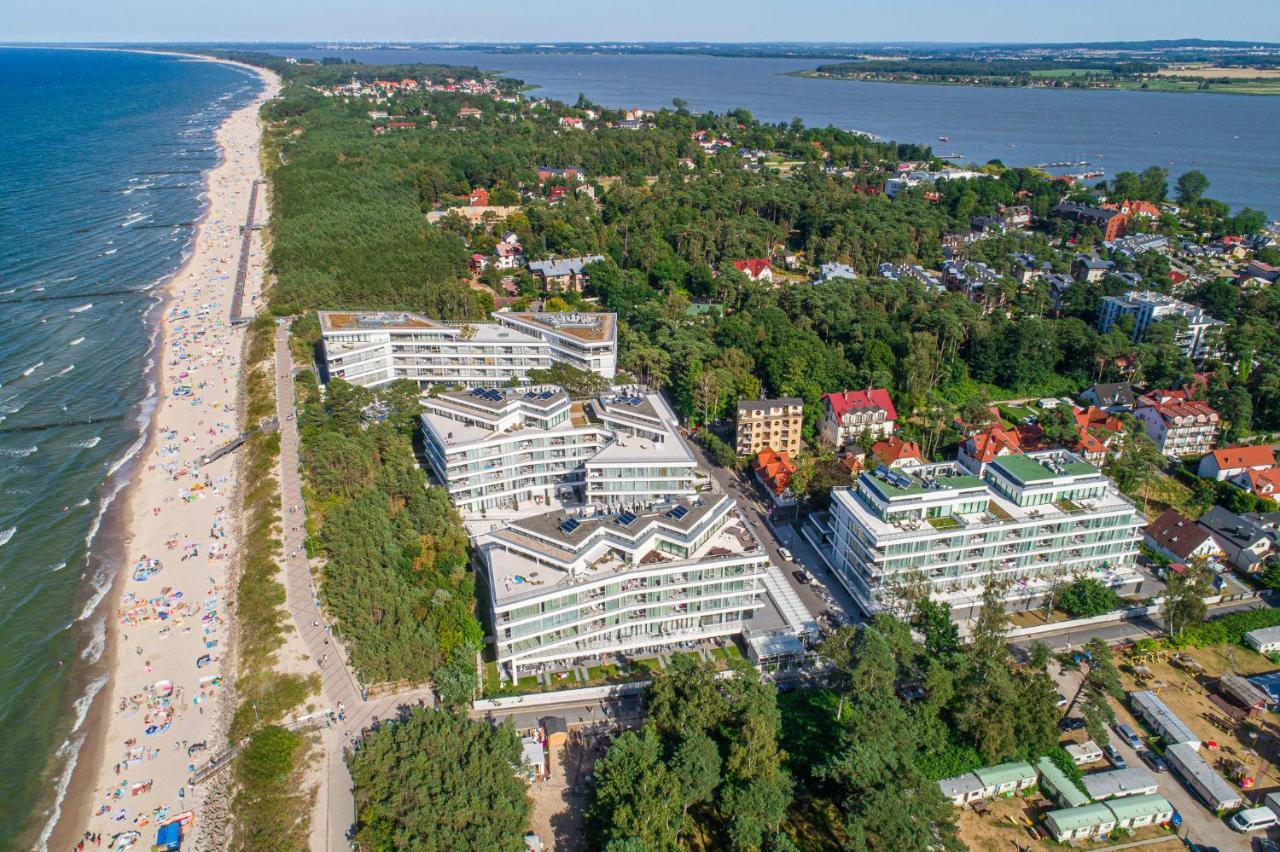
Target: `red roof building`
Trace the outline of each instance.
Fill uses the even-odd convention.
[[[1194,521],[1183,516],[1171,507],[1162,514],[1153,522],[1143,529],[1144,541],[1150,547],[1176,562],[1185,562],[1198,557],[1210,557],[1221,553],[1209,532]]]
[[[1163,454],[1170,457],[1201,456],[1213,449],[1220,427],[1220,416],[1204,401],[1185,399],[1185,394],[1178,391],[1159,391],[1143,396],[1134,414]]]
[[[469,200],[470,205],[476,207],[487,207],[489,203],[488,191],[483,188],[476,188],[471,192]]]
[[[890,468],[918,466],[924,463],[923,455],[917,442],[905,441],[895,435],[891,436],[876,443],[871,448],[872,454],[881,462]]]
[[[883,388],[871,388],[860,391],[847,391],[823,395],[824,412],[819,427],[819,436],[829,444],[839,450],[854,442],[865,430],[878,438],[886,438],[895,431],[897,414],[887,390]]]
[[[744,260],[735,260],[731,263],[737,270],[744,273],[750,280],[771,282],[773,277],[770,261],[764,258],[755,258]]]
[[[1020,436],[1016,430],[1009,430],[998,424],[992,424],[961,442],[958,453],[958,461],[975,475],[981,475],[986,466],[1000,456],[1019,454],[1023,452]]]
[[[1202,457],[1197,473],[1200,477],[1222,481],[1250,470],[1260,471],[1275,467],[1276,463],[1274,450],[1268,445],[1229,447],[1216,450]]]
[[[1280,467],[1272,467],[1264,470],[1248,470],[1230,479],[1231,482],[1261,498],[1280,499]]]
[[[757,454],[752,463],[753,470],[760,482],[776,496],[781,496],[786,492],[792,477],[796,471],[796,467],[785,450],[779,453],[767,448]]]

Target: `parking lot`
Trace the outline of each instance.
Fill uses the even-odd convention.
[[[1174,806],[1184,820],[1179,833],[1184,839],[1205,846],[1216,847],[1223,850],[1251,849],[1251,837],[1235,832],[1226,825],[1224,821],[1209,811],[1191,791],[1170,771],[1155,774],[1160,793]],[[1072,670],[1058,670],[1057,665],[1050,665],[1061,692],[1069,699],[1074,696],[1082,681],[1082,673]],[[1110,742],[1129,766],[1147,766],[1132,747],[1111,730]],[[1147,731],[1133,716],[1126,706],[1113,702],[1116,712],[1117,721],[1127,724],[1145,740]],[[1086,774],[1112,768],[1110,762],[1104,761],[1080,767]],[[1085,738],[1082,733],[1063,735],[1079,742]],[[1184,719],[1188,724],[1192,724],[1192,719]]]

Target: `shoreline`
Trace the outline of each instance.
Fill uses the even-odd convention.
[[[984,89],[1009,89],[1088,92],[1096,91],[1109,92],[1134,92],[1150,94],[1209,94],[1254,97],[1269,97],[1280,96],[1280,84],[1271,80],[1274,91],[1243,91],[1251,82],[1258,83],[1259,81],[1240,81],[1241,85],[1236,89],[1204,90],[1172,87],[1168,88],[1144,88],[1140,86],[1126,84],[1107,86],[1060,86],[1000,85],[928,79],[901,79],[874,77],[845,76],[819,72],[814,69],[803,69],[789,72],[780,72],[779,76],[811,80],[823,80],[841,82],[882,83],[908,85]]]
[[[98,536],[108,541],[98,558],[117,565],[96,609],[105,608],[104,648],[97,664],[87,667],[76,683],[81,689],[103,675],[107,681],[93,698],[77,731],[67,738],[72,745],[82,731],[78,752],[54,759],[74,760],[74,766],[63,766],[56,776],[65,789],[52,806],[40,834],[40,847],[72,848],[87,828],[102,835],[104,843],[115,833],[132,830],[141,831],[140,843],[150,844],[157,822],[148,819],[140,828],[133,820],[108,821],[120,806],[151,811],[143,800],[165,799],[170,817],[189,809],[199,811],[202,797],[174,798],[175,793],[185,782],[185,753],[180,766],[140,766],[159,790],[121,799],[107,816],[93,816],[95,798],[118,779],[107,747],[121,729],[122,720],[113,708],[127,692],[128,679],[137,679],[140,654],[128,656],[125,641],[133,630],[135,648],[146,644],[146,678],[165,679],[161,664],[175,671],[183,667],[157,647],[157,627],[143,623],[122,627],[120,617],[130,583],[126,575],[142,551],[154,558],[163,553],[163,569],[152,579],[135,584],[137,597],[155,598],[158,590],[181,583],[189,588],[192,605],[199,597],[193,582],[205,586],[200,574],[214,581],[207,592],[220,587],[223,597],[218,609],[229,613],[235,549],[225,545],[227,558],[183,570],[176,551],[165,552],[155,535],[159,511],[147,512],[147,504],[172,501],[160,492],[166,483],[156,457],[161,445],[161,426],[181,430],[196,413],[218,413],[225,404],[235,408],[241,373],[240,359],[244,328],[232,329],[227,318],[234,282],[233,277],[209,281],[226,248],[218,238],[236,230],[236,217],[242,221],[249,187],[239,174],[247,168],[261,178],[259,110],[264,102],[279,91],[280,81],[275,72],[231,60],[158,49],[80,48],[166,55],[230,65],[255,73],[262,86],[252,101],[226,116],[213,135],[219,150],[219,162],[204,173],[200,194],[204,205],[192,236],[189,253],[157,290],[156,314],[148,316],[148,332],[155,332],[150,365],[144,377],[153,390],[142,403],[143,414],[150,398],[156,400],[145,429],[140,435],[141,448],[118,463],[129,468],[128,478],[116,500],[104,514]],[[220,395],[198,410],[171,395],[173,387],[188,373],[173,365],[182,349],[188,330],[182,326],[195,318],[172,316],[180,308],[199,316],[200,299],[215,301],[208,320],[223,323],[209,332],[225,334],[225,357],[231,359],[229,376],[207,396]],[[208,740],[210,753],[221,734],[219,703],[214,697],[212,713],[183,713],[179,701],[173,735],[144,743],[149,750],[185,734],[188,740]],[[206,477],[216,474],[228,489],[213,496],[219,503],[234,504],[234,461],[216,463],[199,472]],[[189,523],[179,522],[186,538],[201,545],[208,507]],[[210,654],[228,655],[232,618],[228,616],[218,649]],[[262,262],[258,243],[250,278],[260,277]],[[179,695],[197,685],[171,677]],[[194,645],[184,637],[169,637],[163,641],[171,645]],[[234,657],[227,656],[228,669],[218,673],[229,679]],[[173,462],[191,463],[187,452],[172,458]],[[230,514],[227,526],[238,530],[238,518]],[[233,178],[244,185],[226,187],[219,185]],[[216,445],[224,436],[214,431],[209,443]],[[215,526],[222,520],[221,509],[210,522]],[[91,586],[83,602],[91,602],[95,593]],[[239,410],[234,411],[232,426],[238,428]],[[156,673],[150,672],[153,655],[157,660]],[[164,762],[175,765],[176,755]],[[204,337],[208,332],[202,329],[195,336]]]

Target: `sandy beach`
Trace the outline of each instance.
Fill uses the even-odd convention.
[[[261,178],[259,108],[279,90],[279,79],[269,71],[251,68],[264,79],[264,89],[252,103],[230,115],[216,132],[222,162],[206,175],[207,207],[194,235],[191,256],[168,283],[159,321],[158,400],[148,439],[126,497],[126,553],[111,595],[108,638],[109,682],[97,698],[90,719],[92,729],[49,844],[52,849],[111,847],[134,838],[138,849],[152,846],[159,823],[190,813],[193,822],[183,846],[191,848],[214,785],[188,786],[191,769],[224,747],[221,722],[230,711],[227,681],[233,676],[231,595],[239,527],[235,496],[235,453],[203,466],[200,458],[238,435],[240,424],[237,406],[244,327],[232,327],[229,316],[244,222],[253,181]],[[263,264],[261,242],[254,236],[242,312],[247,316],[257,311]],[[267,194],[259,190],[256,221],[267,220]]]

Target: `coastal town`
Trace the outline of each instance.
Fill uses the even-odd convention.
[[[192,260],[170,285],[163,321],[162,401],[135,489],[127,574],[115,604],[114,666],[99,764],[74,804],[64,847],[605,850],[1086,849],[1274,848],[1280,837],[1280,464],[1280,221],[1217,201],[1199,171],[1088,172],[963,161],[855,131],[758,122],[750,113],[609,107],[534,97],[518,81],[468,68],[303,60],[236,51],[216,54],[263,75],[262,98],[227,122]]]

